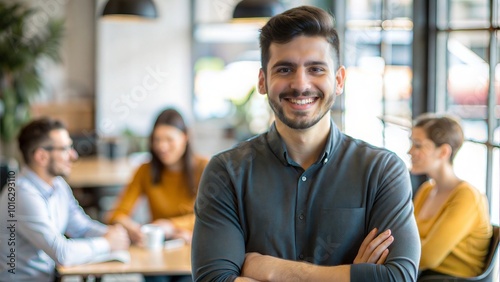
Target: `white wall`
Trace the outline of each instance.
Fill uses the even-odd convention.
[[[38,1],[26,0],[0,0],[1,2],[10,3],[16,2],[25,4],[30,7],[37,9],[37,11],[30,19],[25,27],[28,31],[27,36],[45,31],[46,26],[50,19],[63,19],[65,24],[63,37],[60,50],[61,62],[57,63],[49,60],[41,60],[38,65],[42,79],[43,87],[40,95],[36,97],[36,101],[45,102],[52,101],[61,102],[83,98],[93,99],[94,91],[94,24],[95,20],[94,11],[94,1],[67,0],[42,0]]]
[[[96,62],[96,129],[99,135],[106,137],[119,135],[127,128],[137,134],[145,136],[149,134],[154,120],[161,109],[171,106],[180,110],[188,120],[192,119],[191,92],[192,77],[191,68],[189,0],[154,0],[158,10],[159,18],[152,21],[114,21],[100,18],[97,23]],[[96,8],[99,14],[102,10],[106,1],[98,0]]]
[[[76,96],[94,99],[95,91],[95,25],[96,27],[95,5],[94,1],[66,0],[56,0],[60,2],[66,2],[65,35],[62,52],[66,73],[66,95],[70,97]]]

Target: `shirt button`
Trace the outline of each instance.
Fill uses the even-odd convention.
[[[302,254],[300,254],[299,257],[300,260],[303,260],[304,259],[304,255]]]
[[[328,161],[328,158],[325,158],[323,162],[325,165]]]
[[[307,177],[306,176],[302,176],[301,180],[305,182],[307,179]]]
[[[300,214],[299,217],[300,220],[303,220],[305,218],[303,214]]]

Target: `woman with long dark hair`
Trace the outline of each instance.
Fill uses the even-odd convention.
[[[157,118],[150,136],[149,142],[151,161],[140,166],[131,181],[124,190],[118,200],[115,207],[110,216],[109,221],[123,225],[128,233],[133,244],[144,245],[144,235],[141,231],[141,225],[133,220],[130,216],[139,197],[146,196],[153,224],[159,225],[163,228],[166,238],[183,238],[190,244],[194,222],[194,216],[193,211],[199,180],[208,160],[193,153],[189,142],[188,129],[180,113],[173,109],[165,109]]]

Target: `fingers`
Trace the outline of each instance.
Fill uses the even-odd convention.
[[[394,240],[394,236],[391,236],[385,240],[382,244],[377,247],[375,251],[371,254],[370,262],[372,262],[376,261],[377,264],[383,264],[389,253],[388,247],[391,245]]]
[[[143,245],[144,238],[145,236],[141,230],[139,229],[132,229],[134,230],[129,230],[129,232],[128,233],[130,238],[133,243],[138,245],[141,246]]]
[[[370,253],[386,242],[386,240],[393,236],[391,236],[391,230],[389,229],[380,234],[368,244],[367,249]]]
[[[130,240],[128,234],[126,230],[123,226],[119,225],[116,225],[116,235],[119,247],[118,245],[119,250],[120,249],[126,249],[128,248],[130,244]]]
[[[376,264],[380,264],[379,265],[384,263],[389,253],[389,250],[387,249],[385,250],[384,250],[378,261],[377,260]]]
[[[374,227],[368,234],[363,241],[361,245],[357,255],[354,261],[356,263],[361,263],[366,262],[371,253],[369,251],[367,254],[366,250],[371,241],[375,238],[378,229]]]
[[[128,233],[126,229],[121,225],[119,224],[117,224],[113,226],[115,230],[115,232],[121,236],[127,236],[128,238]]]
[[[356,257],[353,263],[373,263],[380,264],[384,263],[389,253],[388,248],[394,240],[394,236],[391,236],[391,230],[387,230],[377,236],[377,228],[374,228],[366,237],[363,241]]]
[[[368,246],[372,241],[375,237],[377,233],[378,229],[377,228],[373,228],[375,229],[372,229],[363,241],[360,248],[360,252],[362,250],[364,252]]]
[[[121,250],[126,249],[128,248],[130,244],[130,240],[126,230],[120,225],[111,225],[113,226],[109,226],[108,231],[104,236],[104,237],[108,242],[110,246],[111,250]]]

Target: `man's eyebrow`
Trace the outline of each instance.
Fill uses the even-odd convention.
[[[287,61],[277,61],[272,67],[272,68],[281,67],[293,67],[297,66],[297,64]],[[321,66],[325,66],[329,65],[325,62],[323,61],[309,61],[304,64],[306,66],[314,66],[319,65]]]
[[[309,61],[305,63],[305,66],[311,66],[315,65],[314,66],[318,65],[323,66],[327,66],[328,64],[326,62],[322,61]]]
[[[293,67],[297,65],[288,61],[278,61],[274,64],[273,64],[272,68],[281,67]]]

